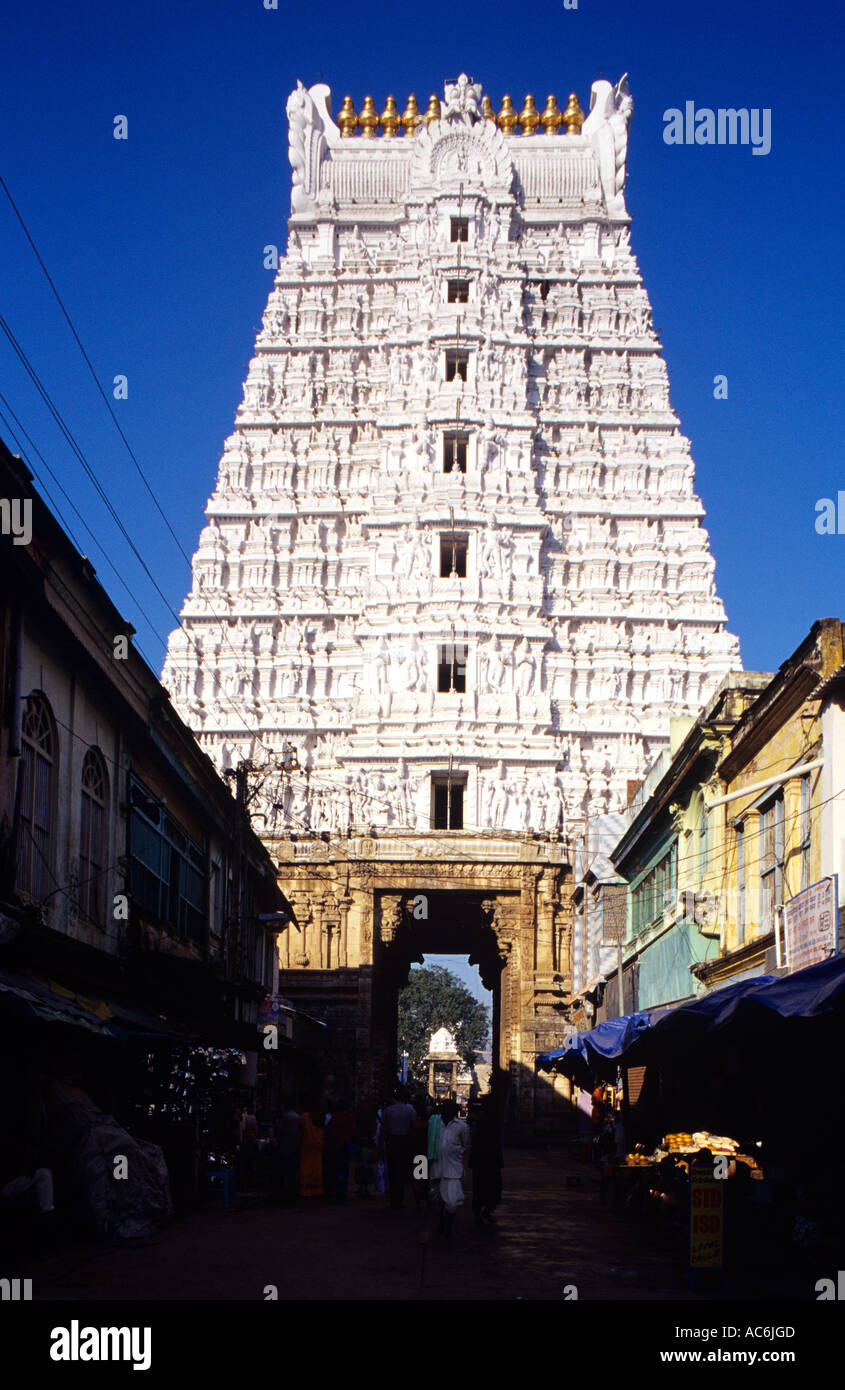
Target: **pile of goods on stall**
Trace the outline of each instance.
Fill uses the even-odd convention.
[[[641,1145],[622,1159],[622,1167],[646,1167],[660,1162],[668,1157],[681,1161],[687,1160],[702,1150],[707,1150],[715,1156],[725,1156],[748,1165],[754,1177],[762,1178],[762,1171],[753,1156],[740,1152],[739,1142],[726,1136],[714,1135],[705,1130],[691,1132],[678,1132],[666,1135],[659,1146],[650,1154],[643,1153]]]

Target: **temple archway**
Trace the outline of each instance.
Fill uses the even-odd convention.
[[[394,1081],[396,1052],[396,996],[407,980],[411,965],[428,953],[465,955],[478,964],[483,983],[493,994],[493,1085],[500,1098],[512,1137],[532,1138],[559,1132],[570,1124],[569,1099],[534,1074],[535,1055],[562,1042],[570,984],[571,871],[566,847],[554,837],[436,832],[386,836],[326,842],[317,837],[277,844],[281,885],[294,906],[296,921],[280,936],[280,992],[326,1023],[332,1079],[353,1089],[358,1101],[380,1102]]]

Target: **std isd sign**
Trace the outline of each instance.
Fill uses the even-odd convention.
[[[724,1231],[724,1199],[725,1183],[715,1178],[711,1169],[692,1163],[690,1173],[689,1269],[721,1268],[723,1261]]]

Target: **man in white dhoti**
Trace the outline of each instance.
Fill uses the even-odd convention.
[[[458,1106],[451,1099],[443,1105],[438,1151],[430,1171],[432,1183],[441,1203],[439,1231],[447,1237],[451,1235],[458,1207],[464,1202],[464,1196],[462,1184],[470,1142],[470,1131],[468,1125],[458,1117]]]

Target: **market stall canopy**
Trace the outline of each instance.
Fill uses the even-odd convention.
[[[838,955],[791,974],[780,977],[762,976],[742,980],[682,1005],[664,1014],[647,1033],[638,1036],[626,1062],[645,1060],[646,1056],[696,1037],[708,1036],[726,1031],[735,1025],[747,1030],[754,1024],[761,1025],[767,1020],[810,1019],[845,1009],[845,956]]]
[[[629,1014],[602,1023],[587,1032],[571,1034],[563,1047],[537,1055],[536,1065],[539,1070],[557,1070],[569,1075],[593,1073],[609,1060],[630,1064],[643,1061],[657,1050],[724,1029],[740,1021],[746,1028],[756,1013],[759,1020],[767,1014],[785,1019],[796,1018],[812,1019],[828,1013],[845,1010],[845,955],[838,955],[783,977],[767,975],[743,979],[677,1007]]]
[[[646,1012],[637,1012],[602,1022],[589,1031],[572,1034],[565,1042],[564,1047],[539,1054],[536,1060],[537,1069],[547,1071],[554,1069],[572,1075],[586,1068],[590,1073],[603,1062],[620,1058],[643,1032],[651,1027],[660,1014],[656,1011]]]

